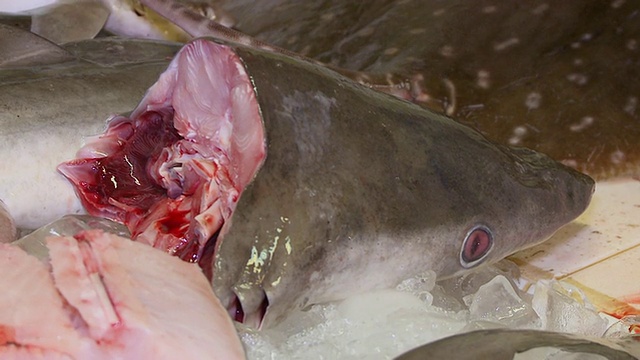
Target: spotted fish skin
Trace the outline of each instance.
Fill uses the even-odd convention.
[[[451,1],[370,1],[365,5],[340,1],[301,3],[289,0],[264,1],[257,4],[246,0],[225,3],[225,8],[237,21],[236,28],[259,39],[346,69],[361,70],[391,83],[406,81],[412,84],[420,105],[445,113],[501,143],[532,148],[600,179],[640,174],[640,0],[625,0],[568,2],[534,1],[512,2],[455,0]]]

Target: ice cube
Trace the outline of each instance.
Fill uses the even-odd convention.
[[[499,275],[494,277],[491,281],[481,286],[475,294],[465,296],[463,300],[469,306],[470,318],[473,322],[480,320],[501,323],[513,328],[530,328],[537,327],[539,319],[536,313],[530,305],[518,294],[509,280],[504,275]]]
[[[536,282],[532,303],[532,307],[539,316],[541,320],[541,329],[550,331],[565,332],[596,336],[602,336],[607,328],[607,321],[599,315],[580,290],[567,284],[556,281],[542,281]]]
[[[639,343],[638,347],[640,350],[640,315],[626,315],[611,324],[604,334],[604,337],[612,338],[617,339],[623,339],[635,337]]]
[[[489,266],[481,267],[475,270],[456,277],[450,278],[437,282],[442,288],[443,293],[454,298],[459,302],[462,303],[465,296],[476,293],[481,286],[487,283],[498,275],[502,275],[511,282],[513,287],[517,287],[513,279],[519,278],[519,269],[514,263],[508,260],[502,260],[496,264]]]

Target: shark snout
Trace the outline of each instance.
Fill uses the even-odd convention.
[[[562,168],[556,169],[557,175],[564,187],[564,191],[561,193],[564,197],[566,209],[568,214],[576,217],[586,210],[590,203],[592,197],[595,191],[596,185],[594,180],[590,177],[580,172],[562,165],[557,165]]]
[[[516,163],[517,173],[516,177],[521,184],[527,187],[540,189],[535,197],[545,197],[546,201],[538,200],[547,205],[548,209],[553,211],[556,221],[568,222],[574,219],[584,212],[588,206],[595,190],[595,181],[590,177],[574,169],[555,161],[546,155],[526,148],[511,148],[511,154],[517,158]]]

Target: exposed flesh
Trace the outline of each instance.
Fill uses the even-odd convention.
[[[56,356],[81,359],[198,358],[243,359],[243,350],[232,323],[197,266],[183,262],[162,252],[117,236],[93,230],[71,237],[51,237],[46,240],[50,255],[50,267],[15,246],[0,244],[0,269],[3,273],[0,284],[4,290],[0,299],[0,356],[28,356],[32,358],[49,358]]]
[[[83,147],[78,154],[80,158],[59,166],[60,171],[76,185],[84,205],[90,213],[123,222],[128,226],[135,239],[177,255],[186,260],[198,261],[206,243],[230,217],[241,192],[254,176],[265,155],[263,127],[252,86],[236,54],[224,46],[210,47],[194,46],[180,53],[131,115],[131,119],[120,116],[113,118],[106,133]],[[206,65],[200,59],[211,59],[210,63]]]

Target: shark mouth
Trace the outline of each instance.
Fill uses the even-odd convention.
[[[223,234],[243,190],[252,180],[266,157],[265,131],[253,86],[239,57],[228,47],[201,38],[185,45],[129,117],[117,116],[111,118],[105,133],[89,140],[78,153],[78,158],[60,165],[58,170],[72,182],[88,213],[124,223],[130,230],[134,240],[148,244],[191,262],[201,261],[205,249],[213,249],[209,256],[213,256],[223,239],[218,239],[218,234]],[[202,266],[206,274],[211,277],[209,266]]]

